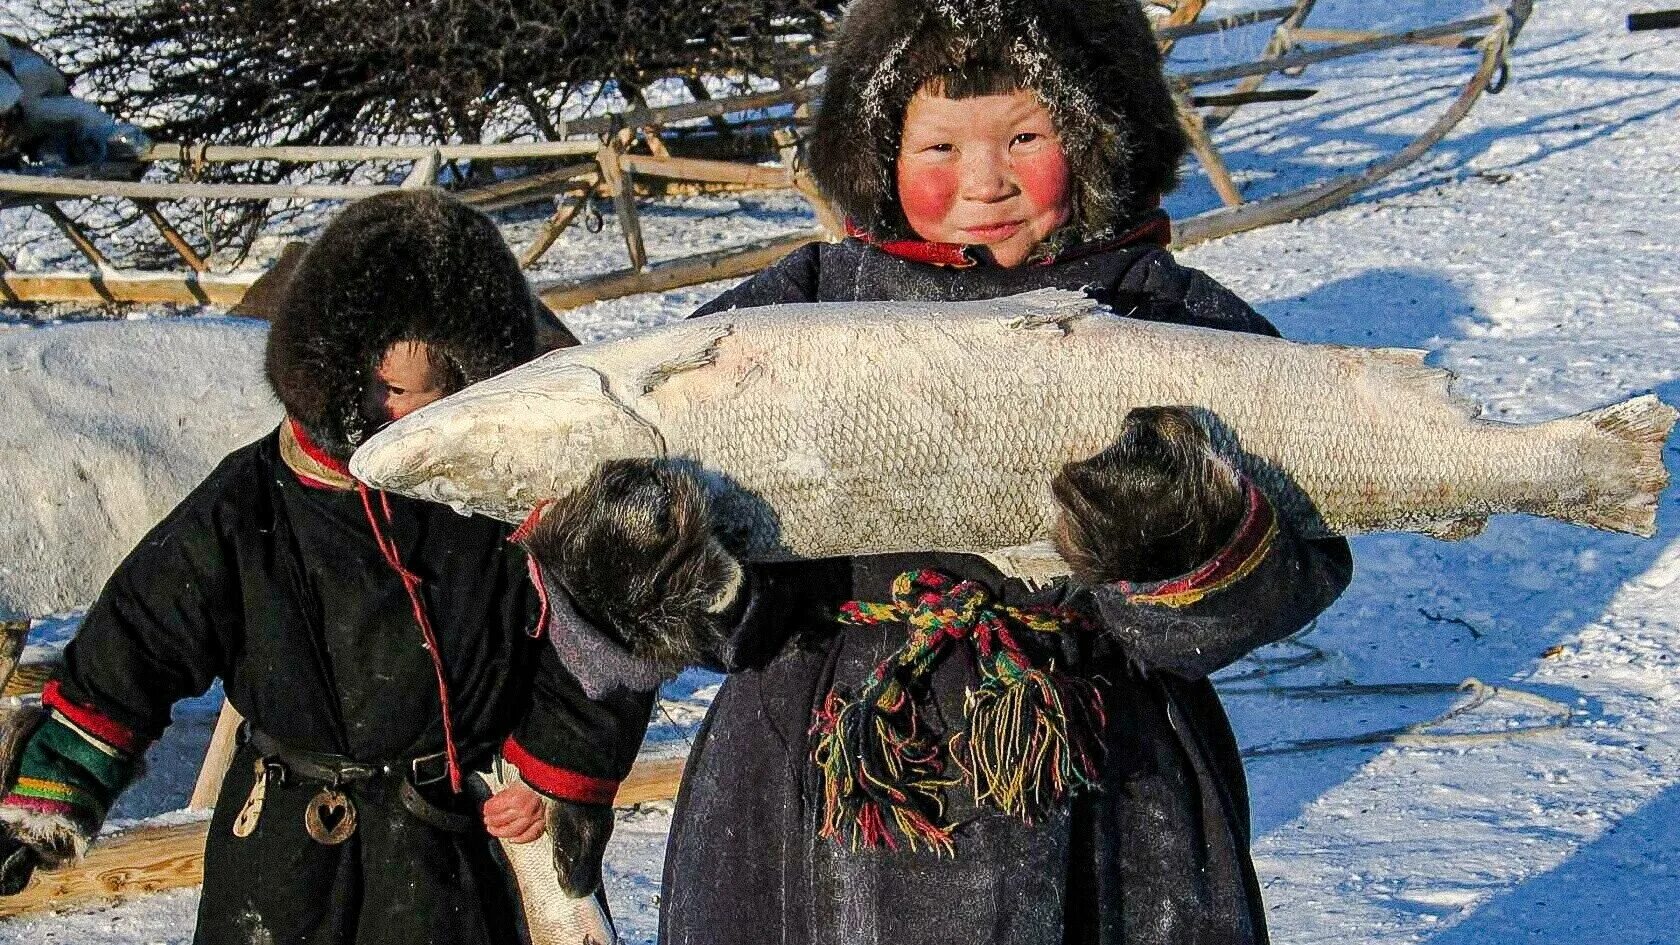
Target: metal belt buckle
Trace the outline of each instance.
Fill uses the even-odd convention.
[[[441,771],[429,776],[422,773],[422,764],[435,761],[441,757],[441,753],[412,759],[409,764],[410,781],[416,786],[423,786],[444,780],[448,775],[448,768],[445,764]]]

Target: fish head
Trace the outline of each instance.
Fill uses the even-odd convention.
[[[661,458],[666,453],[659,430],[619,400],[596,369],[566,361],[563,350],[438,400],[385,427],[357,450],[349,463],[353,476],[370,486],[509,521],[520,521],[540,503],[570,495],[605,460],[625,458]]]

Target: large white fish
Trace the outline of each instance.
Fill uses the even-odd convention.
[[[579,485],[602,459],[662,456],[692,462],[708,476],[726,520],[745,530],[749,556],[760,560],[914,550],[991,552],[1047,541],[1057,512],[1048,485],[1062,464],[1092,455],[1113,442],[1130,408],[1151,405],[1198,406],[1213,435],[1306,534],[1409,530],[1450,538],[1474,534],[1493,513],[1527,513],[1649,537],[1666,477],[1660,453],[1677,411],[1649,396],[1548,423],[1517,425],[1478,419],[1475,406],[1448,396],[1449,372],[1424,365],[1424,351],[1316,345],[1116,317],[1075,292],[1044,291],[973,303],[803,304],[743,310],[669,325],[634,337],[559,351],[430,405],[377,434],[354,455],[352,471],[372,485],[513,521]]]

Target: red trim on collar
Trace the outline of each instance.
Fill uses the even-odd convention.
[[[955,268],[969,268],[979,264],[967,245],[913,239],[886,240],[875,237],[848,220],[847,235],[895,257],[917,263]],[[1136,226],[1115,238],[1075,245],[1057,256],[1040,261],[1034,265],[1049,265],[1104,251],[1136,245],[1168,246],[1172,238],[1172,223],[1165,211],[1157,209]]]
[[[897,258],[917,263],[955,268],[971,268],[979,263],[969,252],[967,246],[959,244],[927,241],[918,239],[884,240],[876,238],[849,221],[846,234]]]
[[[353,480],[347,463],[341,461],[330,455],[311,438],[303,426],[294,418],[287,416],[286,421],[297,444],[310,459],[331,471]],[[294,470],[300,480],[306,485],[316,488],[343,491],[341,487],[317,480]]]

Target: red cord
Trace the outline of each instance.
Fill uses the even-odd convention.
[[[448,772],[452,789],[456,793],[463,791],[463,781],[453,729],[448,688],[437,639],[419,593],[420,579],[403,565],[394,543],[384,535],[374,511],[367,486],[358,481],[357,489],[376,542],[386,562],[400,577],[410,600],[413,614],[421,631],[433,665],[441,705]],[[380,492],[381,504],[385,520],[388,524],[392,517],[388,494]]]

